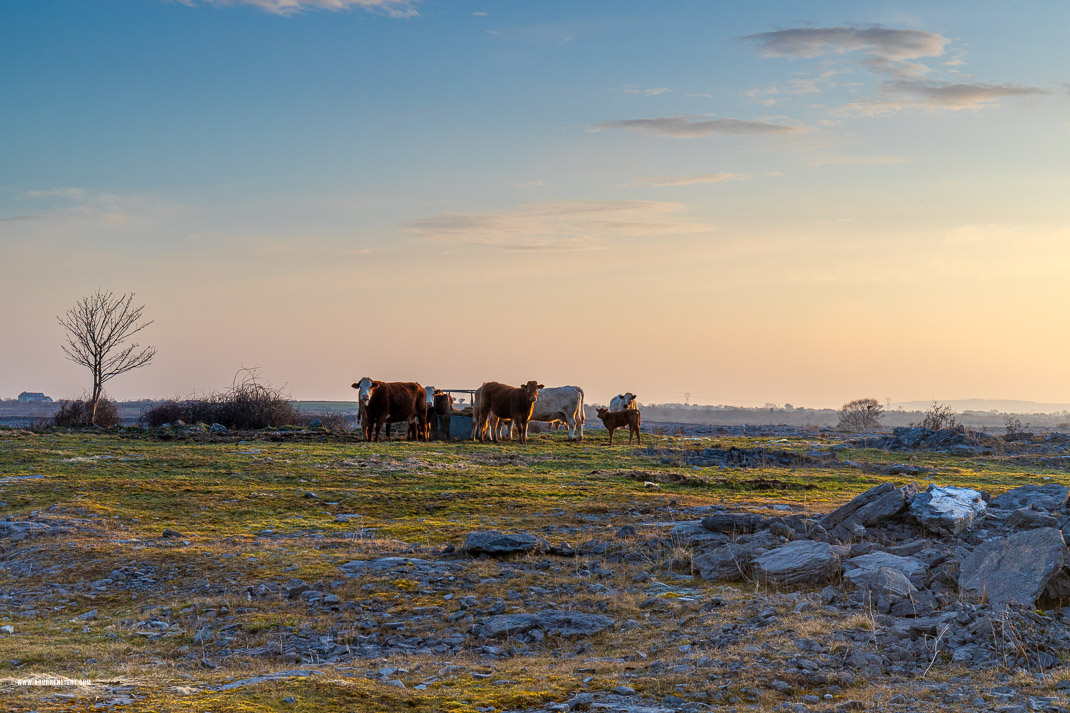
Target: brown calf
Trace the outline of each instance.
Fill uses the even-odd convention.
[[[488,422],[492,416],[498,419],[510,419],[517,427],[520,444],[527,443],[527,426],[535,403],[538,399],[538,393],[544,386],[533,380],[520,387],[513,387],[497,382],[486,382],[477,391],[475,399],[473,440],[477,432],[480,443],[484,443]],[[498,442],[497,433],[492,433],[492,441]]]
[[[604,407],[599,407],[596,413],[609,432],[609,444],[612,446],[614,430],[626,426],[629,430],[629,444],[632,443],[633,433],[638,439],[639,446],[641,444],[641,434],[640,430],[641,420],[641,414],[637,409],[631,408],[621,411],[610,411]]]

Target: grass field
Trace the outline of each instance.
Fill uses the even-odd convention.
[[[933,468],[930,481],[999,491],[1030,482],[1070,482],[1068,473],[1021,465],[1011,460],[849,449],[837,455],[860,465],[807,468],[696,468],[660,454],[644,455],[628,445],[607,446],[604,432],[593,431],[583,443],[570,443],[560,434],[534,436],[529,447],[464,443],[362,443],[347,435],[302,433],[290,440],[158,439],[139,432],[95,434],[0,432],[0,438],[0,512],[7,521],[32,524],[0,540],[0,623],[14,628],[0,637],[0,692],[7,710],[91,710],[167,711],[508,710],[545,705],[584,691],[609,690],[623,682],[654,699],[679,690],[739,691],[747,688],[745,643],[710,653],[724,668],[700,672],[644,671],[651,656],[684,663],[702,650],[695,634],[746,617],[754,586],[721,587],[699,581],[672,580],[662,607],[642,608],[643,595],[619,584],[675,568],[686,575],[686,551],[653,552],[636,539],[628,556],[594,565],[590,556],[553,560],[534,555],[516,561],[450,560],[460,573],[431,587],[401,572],[353,578],[339,576],[339,564],[391,554],[429,558],[474,530],[531,531],[557,542],[610,541],[621,525],[635,525],[644,537],[664,535],[671,521],[693,519],[692,508],[731,503],[755,509],[786,504],[810,512],[827,510],[881,481],[905,482],[905,477],[878,475],[879,464],[909,463]],[[465,595],[522,608],[523,597],[550,590],[574,593],[559,605],[609,613],[621,625],[586,642],[532,644],[516,655],[488,655],[470,640],[446,652],[409,651],[390,644],[390,631],[375,635],[384,660],[347,656],[328,664],[248,653],[301,633],[354,642],[392,617],[427,638],[465,635],[447,620]],[[648,435],[649,446],[669,452],[715,446],[770,447],[799,453],[829,444],[818,439],[686,439]],[[247,590],[265,582],[276,586],[298,578],[338,597],[339,607],[312,606],[302,598],[254,597]],[[785,599],[783,616],[798,631],[865,625],[856,620],[814,622],[795,614]],[[317,672],[225,690],[224,684],[259,674],[313,667]],[[865,702],[890,690],[888,681],[859,681],[845,693]],[[17,686],[17,680],[44,676],[90,680],[89,686]],[[387,666],[408,672],[405,689],[382,681],[367,672]],[[614,570],[608,593],[587,583],[599,566]],[[748,702],[762,711],[785,699],[763,693]],[[214,633],[211,646],[195,636],[206,627]]]

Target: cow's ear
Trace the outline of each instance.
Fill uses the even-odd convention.
[[[371,388],[377,388],[381,386],[383,382],[377,381],[372,381],[371,384]]]
[[[546,387],[542,384],[538,384],[537,387],[537,389],[543,389]]]
[[[359,383],[354,383],[350,386],[354,389],[359,389],[360,387]]]

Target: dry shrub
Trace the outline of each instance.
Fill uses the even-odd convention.
[[[91,399],[85,399],[66,400],[60,401],[60,406],[52,418],[52,425],[63,428],[83,428],[93,426],[92,416],[93,410]],[[96,417],[96,425],[103,427],[113,427],[120,423],[117,404],[113,401],[103,397],[98,401]]]
[[[956,427],[957,423],[957,416],[954,411],[950,406],[934,401],[929,410],[925,412],[922,420],[910,426],[926,428],[933,431]]]
[[[240,430],[252,430],[298,424],[304,418],[289,397],[279,388],[262,383],[253,370],[243,369],[239,374],[242,379],[225,392],[210,394],[200,399],[173,400],[165,401],[148,408],[141,416],[142,422],[149,427],[157,427],[180,420],[189,423],[221,424],[229,429]]]
[[[843,405],[838,413],[839,419],[838,426],[841,430],[850,431],[863,431],[880,427],[880,418],[883,413],[883,408],[875,398],[864,398],[854,400]]]

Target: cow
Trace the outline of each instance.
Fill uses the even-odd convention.
[[[567,425],[570,440],[577,438],[582,441],[585,420],[583,407],[584,393],[579,387],[571,386],[543,388],[539,391],[538,400],[534,406],[529,420],[555,424],[563,422]]]
[[[365,440],[381,441],[381,430],[384,423],[402,422],[408,424],[416,420],[416,430],[409,429],[408,437],[418,440],[422,434],[425,441],[427,437],[427,422],[426,393],[423,387],[415,382],[379,382],[365,377],[351,386],[359,391],[359,400],[366,403],[366,414],[362,428],[365,433]]]
[[[626,426],[629,430],[629,444],[631,444],[633,435],[637,436],[639,445],[641,445],[641,434],[640,430],[641,420],[641,415],[638,409],[632,408],[614,412],[602,407],[598,407],[597,414],[609,432],[609,444],[612,446],[614,430]]]
[[[612,399],[608,410],[611,412],[617,412],[629,409],[637,409],[637,405],[635,401],[636,395],[630,392],[623,394],[619,394]]]
[[[428,408],[427,414],[428,426],[429,431],[435,433],[437,438],[448,439],[450,421],[453,411],[453,397],[447,392],[435,390],[433,394],[432,403]]]
[[[534,404],[539,400],[539,390],[545,387],[532,379],[521,387],[513,387],[497,382],[486,382],[477,391],[475,400],[473,441],[477,432],[480,443],[484,442],[489,420],[493,417],[497,419],[510,418],[517,430],[519,443],[527,444],[527,428]],[[492,439],[497,443],[496,433],[492,433]]]
[[[363,440],[367,441],[370,440],[367,406],[370,395],[370,391],[374,382],[368,377],[363,377],[351,387],[358,390],[358,413],[357,422],[361,429]]]

